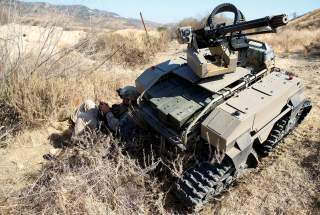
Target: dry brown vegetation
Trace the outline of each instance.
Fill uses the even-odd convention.
[[[200,20],[193,18],[186,18],[182,20],[177,24],[177,27],[182,27],[189,26],[193,28],[194,29],[199,29],[203,27],[205,23],[201,20]]]
[[[52,131],[43,132],[43,128],[68,118],[72,110],[86,98],[105,99],[111,103],[117,101],[115,89],[133,82],[144,65],[152,63],[158,52],[166,49],[168,45],[177,46],[174,42],[169,44],[166,32],[155,35],[150,34],[149,40],[145,34],[112,32],[96,34],[92,32],[74,45],[61,47],[53,36],[56,29],[53,25],[44,28],[40,44],[30,53],[23,50],[23,32],[15,31],[15,40],[8,34],[6,40],[0,40],[0,155],[5,159],[10,158],[10,150],[18,152],[13,160],[18,163],[16,167],[8,161],[0,160],[0,183],[0,214],[172,214],[180,212],[174,199],[166,198],[168,188],[161,187],[162,184],[149,174],[151,163],[147,165],[138,164],[136,160],[122,152],[121,144],[109,136],[94,132],[77,142],[70,142],[69,148],[64,149],[55,161],[45,162],[42,158],[44,152],[40,150],[36,156],[45,164],[40,164],[39,172],[33,165],[28,166],[26,157],[27,148],[32,151],[35,144],[49,144],[47,140]],[[320,124],[319,120],[320,98],[319,77],[320,65],[318,61],[311,62],[293,59],[281,59],[277,65],[293,72],[301,77],[306,84],[306,94],[313,102],[314,108],[304,123],[291,135],[285,141],[279,152],[264,160],[258,170],[242,179],[239,184],[224,194],[223,198],[217,200],[204,209],[203,214],[316,214],[320,213],[319,144]],[[303,30],[286,29],[278,35],[263,36],[277,51],[284,52],[302,50],[312,42],[319,40],[319,29]],[[19,151],[21,142],[27,146]],[[57,130],[63,132],[65,127]],[[21,167],[19,161],[25,165]],[[9,165],[8,169],[3,164]],[[191,24],[187,22],[182,25]]]
[[[44,165],[40,174],[34,175],[34,182],[22,190],[17,193],[12,193],[7,196],[8,206],[3,208],[2,212],[13,214],[151,214],[163,212],[162,203],[163,194],[155,192],[159,190],[159,184],[152,180],[148,174],[148,168],[143,168],[132,159],[121,152],[121,148],[119,142],[103,134],[89,131],[81,137],[82,138],[72,143],[74,146],[65,150],[58,160],[55,160]],[[84,149],[78,146],[80,142],[85,143],[87,147]]]
[[[90,55],[95,55],[94,57],[103,59],[110,58],[110,62],[116,64],[120,65],[124,65],[132,68],[150,63],[150,62],[157,52],[162,51],[167,47],[169,41],[169,37],[167,32],[159,32],[157,36],[143,34],[136,32],[130,32],[130,30],[127,34],[119,32],[103,33],[97,36],[93,44],[89,44],[85,47],[83,47],[83,51]],[[87,41],[91,41],[90,39]]]
[[[1,8],[0,11],[0,25],[8,23],[8,14],[5,10]]]
[[[74,45],[64,46],[59,43],[62,35],[54,25],[34,28],[40,30],[39,43],[29,45],[27,26],[12,25],[5,29],[0,42],[1,87],[0,92],[0,143],[1,153],[16,147],[14,143],[16,139],[28,132],[27,128],[35,129],[47,127],[49,123],[66,120],[70,115],[71,111],[87,98],[104,99],[111,103],[117,100],[116,89],[132,82],[137,74],[133,69],[150,62],[157,53],[165,48],[168,42],[165,32],[147,36],[139,34],[102,33],[96,38],[91,33]],[[12,178],[2,175],[6,171],[14,171],[12,165],[4,160],[0,161],[1,165],[11,165],[7,168],[1,169],[0,213],[5,214],[35,214],[39,213],[60,214],[72,213],[87,214],[112,214],[153,213],[161,210],[161,202],[162,194],[154,191],[158,186],[147,174],[147,169],[137,165],[134,160],[121,153],[119,144],[107,136],[90,134],[90,138],[85,139],[86,144],[90,144],[93,148],[82,150],[78,147],[67,149],[59,159],[44,165],[38,173],[34,170],[24,171],[20,175],[13,173]],[[107,154],[111,154],[112,158],[102,158]],[[28,181],[23,186],[21,180]],[[25,162],[19,166],[24,169]],[[24,49],[28,44],[31,49]]]
[[[305,29],[299,30],[290,28],[286,28],[281,30],[280,30],[278,34],[269,34],[265,35],[257,36],[254,38],[259,40],[264,41],[270,45],[277,53],[301,53],[307,55],[311,50],[309,52],[309,48],[310,50],[313,43],[314,44],[320,41],[320,30],[316,29],[317,30],[311,30]]]
[[[255,39],[261,40],[266,42],[278,53],[298,53],[302,54],[306,56],[315,54],[320,55],[320,32],[319,28],[320,18],[320,9],[310,12],[303,16],[289,22],[288,25],[279,29],[277,34],[271,34],[256,36]]]
[[[289,27],[291,27],[297,29],[297,30],[304,29],[314,30],[319,28],[320,26],[320,9],[316,9],[316,10],[310,12],[293,20],[289,23]]]
[[[35,129],[47,127],[49,123],[66,120],[74,109],[84,100],[88,98],[97,99],[104,99],[111,103],[117,101],[116,89],[132,82],[137,74],[134,69],[151,61],[157,53],[167,47],[168,39],[165,32],[149,34],[148,38],[145,34],[132,32],[128,34],[121,32],[100,33],[96,36],[90,32],[76,44],[70,45],[61,44],[61,40],[69,40],[72,34],[79,34],[70,32],[66,39],[63,32],[53,24],[42,27],[33,26],[32,31],[40,31],[39,35],[28,31],[28,26],[15,25],[5,26],[1,31],[0,51],[1,55],[0,62],[1,67],[0,76],[1,87],[0,92],[0,147],[4,151],[11,150],[19,153],[13,157],[24,155],[25,151],[21,145],[21,155],[18,146],[19,138],[29,132],[26,128]],[[83,150],[76,146],[65,151],[59,159],[45,164],[37,173],[35,167],[36,163],[31,161],[30,171],[23,171],[28,161],[23,162],[18,166],[23,170],[20,174],[14,170],[15,166],[4,160],[0,161],[1,165],[9,165],[1,170],[0,214],[35,214],[39,213],[60,214],[70,213],[87,214],[125,214],[152,213],[162,210],[162,194],[154,191],[158,186],[147,174],[148,169],[137,165],[134,160],[121,153],[119,144],[107,136],[92,134],[84,141],[94,147]],[[7,171],[12,172],[12,177],[7,177],[2,174]],[[31,35],[37,38],[33,44],[30,40]],[[113,156],[107,159],[103,158],[107,153]],[[22,138],[22,142],[31,140]]]
[[[120,77],[116,74],[107,70],[114,70],[116,64],[131,69],[150,62],[156,53],[164,49],[168,43],[168,39],[165,33],[159,33],[158,37],[152,36],[147,37],[137,34],[123,35],[116,33],[105,33],[99,36],[97,39],[90,34],[76,45],[65,48],[59,48],[56,42],[52,39],[55,30],[55,26],[51,26],[41,35],[43,39],[33,53],[24,52],[21,32],[17,32],[16,38],[8,38],[0,42],[0,50],[2,54],[0,65],[2,65],[0,98],[15,110],[27,125],[37,125],[42,124],[51,119],[55,120],[59,116],[67,109],[73,108],[86,98],[110,98],[114,97],[114,90],[122,86],[125,82],[132,81],[131,74],[127,73]],[[90,61],[87,57],[94,58],[94,62]],[[82,51],[83,55],[77,51]]]

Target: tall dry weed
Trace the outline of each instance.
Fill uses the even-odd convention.
[[[69,50],[57,50],[56,48],[58,39],[53,39],[55,32],[54,25],[45,29],[39,40],[39,44],[30,53],[24,46],[23,35],[15,25],[8,27],[8,34],[5,34],[6,38],[0,42],[0,51],[2,55],[0,59],[1,70],[0,79],[1,84],[0,95],[1,99],[14,108],[22,118],[26,124],[37,124],[49,119],[51,116],[55,115],[58,109],[62,107],[68,103],[69,95],[68,91],[70,90],[68,82],[68,75],[72,74],[72,71],[77,71],[77,65],[72,62],[75,58]]]

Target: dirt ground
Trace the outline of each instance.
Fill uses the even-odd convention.
[[[231,188],[219,199],[207,206],[200,214],[320,214],[320,120],[319,116],[320,102],[320,58],[305,58],[298,56],[290,56],[277,59],[277,66],[292,72],[301,78],[305,85],[305,90],[307,97],[311,99],[313,106],[312,111],[300,126],[291,134],[285,139],[276,152],[261,162],[258,169],[242,178],[237,185]],[[54,133],[59,133],[65,129],[65,125],[58,124],[58,125],[53,124],[49,127],[30,131],[26,131],[13,139],[11,144],[6,149],[0,149],[0,206],[4,196],[21,188],[26,184],[32,182],[34,179],[33,175],[39,170],[44,162],[43,155],[54,149],[49,140],[49,136]],[[172,46],[168,52],[159,54],[154,63],[160,62],[169,57],[174,55],[179,52],[182,48]],[[140,71],[131,71],[137,75]]]

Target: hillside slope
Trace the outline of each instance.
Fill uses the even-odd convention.
[[[47,3],[37,2],[26,2],[18,1],[2,0],[0,4],[2,8],[15,8],[19,13],[19,20],[23,22],[21,23],[35,25],[44,24],[50,21],[55,21],[59,25],[66,24],[64,25],[75,27],[85,27],[92,26],[102,28],[115,29],[138,28],[143,28],[141,21],[138,19],[130,18],[126,18],[122,17],[116,13],[100,10],[95,9],[91,9],[85,6],[81,5],[55,5]],[[152,22],[146,21],[147,26],[151,28],[159,26],[159,24]]]
[[[289,23],[287,27],[292,28],[294,28],[298,30],[305,29],[310,29],[314,30],[320,27],[320,9],[315,9],[317,10],[312,11],[291,21]]]
[[[320,28],[319,30],[320,22],[320,9],[317,9],[295,19],[290,21],[286,26],[279,28],[278,33],[274,34],[267,34],[255,36],[254,38],[265,42],[269,44],[277,53],[296,54],[301,54],[305,56],[316,55],[320,55]]]

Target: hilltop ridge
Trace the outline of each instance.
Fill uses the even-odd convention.
[[[21,21],[26,24],[36,25],[43,24],[47,22],[52,21],[52,17],[58,18],[60,17],[69,25],[80,27],[84,27],[93,26],[101,28],[115,29],[138,28],[143,28],[141,21],[139,19],[131,18],[127,18],[123,17],[118,14],[113,12],[95,9],[91,9],[85,6],[81,5],[56,5],[48,3],[40,2],[29,2],[17,1],[3,0],[0,4],[3,8],[7,8],[11,7],[16,9],[20,15]],[[150,28],[154,28],[159,26],[159,24],[154,22],[148,21],[146,19],[146,25]]]

